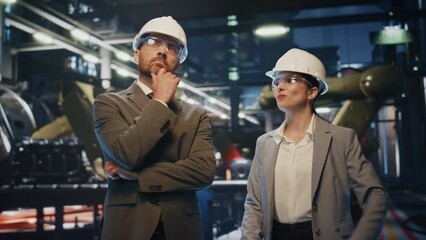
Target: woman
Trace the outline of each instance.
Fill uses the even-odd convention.
[[[242,239],[324,239],[328,240],[343,239],[376,239],[380,235],[387,208],[387,195],[371,164],[362,153],[360,144],[353,130],[333,125],[325,121],[316,114],[313,105],[318,95],[324,94],[327,90],[325,79],[325,68],[319,59],[308,52],[298,49],[291,49],[278,60],[274,69],[265,74],[271,78],[274,95],[279,109],[285,113],[285,120],[279,128],[263,135],[257,139],[256,151],[248,180],[244,214],[242,224]],[[351,215],[351,191],[352,189],[364,212],[355,228]]]

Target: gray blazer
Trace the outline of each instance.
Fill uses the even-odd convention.
[[[353,130],[333,125],[316,116],[315,120],[313,164],[312,173],[312,220],[314,240],[356,239],[363,240],[377,239],[381,232],[388,205],[388,197],[375,172],[372,165],[362,153],[360,144]],[[273,197],[275,167],[278,151],[278,147],[273,139],[275,130],[258,137],[256,151],[248,180],[247,191],[248,191],[245,203],[245,211],[242,222],[242,239],[271,239],[272,224],[274,213],[274,204]],[[362,216],[355,229],[351,213],[351,189],[354,193],[363,210]]]
[[[149,239],[156,227],[159,219],[162,219],[167,239],[202,239],[202,232],[198,201],[196,191],[210,185],[214,178],[215,170],[215,162],[214,151],[211,141],[211,129],[207,115],[202,109],[175,99],[170,102],[168,108],[158,101],[150,101],[138,85],[134,83],[127,89],[117,93],[108,93],[99,95],[94,102],[94,121],[95,131],[104,153],[104,161],[112,161],[127,169],[138,172],[138,181],[116,180],[109,180],[107,193],[105,199],[102,229],[102,239],[121,239],[130,240]]]

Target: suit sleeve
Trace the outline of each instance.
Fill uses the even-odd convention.
[[[207,115],[202,113],[199,120],[198,125],[188,157],[185,159],[181,159],[175,162],[157,162],[138,172],[139,191],[144,192],[153,192],[153,185],[156,192],[185,191],[202,189],[210,185],[214,179],[215,171],[215,159],[213,146],[211,140],[211,129]]]
[[[363,210],[363,213],[350,239],[377,239],[381,232],[383,225],[383,221],[387,211],[388,205],[388,197],[370,161],[368,161],[362,153],[360,144],[354,131],[351,130],[347,146],[348,149],[347,154],[348,171],[350,179],[351,187],[355,194]]]
[[[256,149],[254,159],[250,171],[248,178],[247,187],[247,194],[244,206],[245,209],[242,221],[241,231],[242,231],[241,239],[261,239],[263,235],[263,220],[262,203],[260,190],[261,174],[261,160],[259,157],[260,153],[260,149],[259,145],[260,141],[258,140],[256,145]]]
[[[128,170],[132,170],[144,164],[145,157],[155,146],[167,131],[168,126],[173,125],[176,121],[177,117],[175,113],[157,101],[150,101],[136,118],[132,118],[133,122],[129,122],[125,117],[126,112],[120,106],[124,104],[118,95],[108,94],[102,94],[95,99],[94,106],[94,122],[95,132],[99,142],[107,159],[110,159]]]

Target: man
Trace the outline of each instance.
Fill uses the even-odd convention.
[[[103,150],[105,164],[104,169],[109,177],[108,189],[105,200],[102,230],[102,239],[168,239],[202,239],[202,234],[198,201],[196,191],[210,185],[214,178],[215,160],[208,117],[202,109],[181,101],[174,97],[180,79],[174,74],[188,55],[186,36],[182,28],[171,16],[153,19],[144,25],[133,41],[134,61],[138,64],[139,78],[127,89],[117,93],[100,94],[95,100],[94,109],[95,132]]]
[[[343,239],[370,240],[377,239],[381,232],[387,208],[387,195],[376,174],[372,165],[362,154],[361,147],[354,131],[350,129],[333,125],[316,115],[313,103],[316,98],[327,91],[325,68],[319,59],[313,55],[300,49],[291,49],[278,60],[274,69],[266,73],[272,80],[272,87],[278,108],[285,113],[285,120],[280,127],[261,136],[257,141],[255,154],[248,180],[244,215],[242,223],[242,239],[319,240],[331,240]],[[354,192],[364,212],[355,228],[351,215],[351,190]]]

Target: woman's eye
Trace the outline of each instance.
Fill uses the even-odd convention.
[[[289,83],[290,82],[292,84],[296,83],[298,81],[295,79],[290,79]]]

